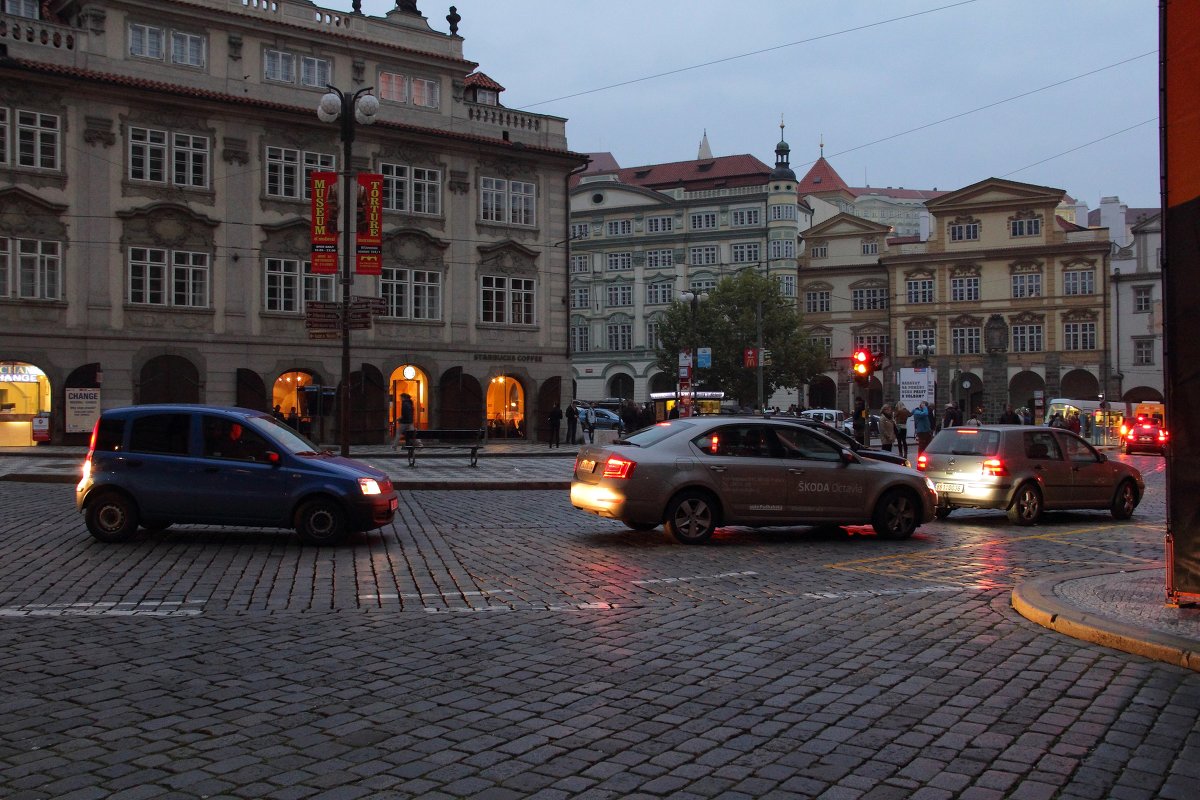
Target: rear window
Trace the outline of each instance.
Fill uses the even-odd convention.
[[[171,454],[184,455],[188,454],[188,445],[191,415],[184,413],[165,413],[135,417],[131,422],[130,452]]]
[[[1001,434],[997,431],[969,428],[948,428],[939,433],[925,450],[931,453],[940,454],[980,456],[992,456],[998,452]]]
[[[96,427],[94,449],[98,451],[115,452],[121,450],[124,436],[125,421],[122,419],[101,417]]]
[[[621,442],[636,445],[642,447],[648,447],[693,427],[690,423],[677,420],[666,422],[661,422],[638,431],[625,437]]]

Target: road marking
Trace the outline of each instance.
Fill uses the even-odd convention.
[[[509,589],[491,589],[493,590],[436,592],[420,593],[388,593],[359,595],[359,600],[406,599],[421,599],[431,597],[445,597],[490,596],[507,593],[511,594],[515,590]]]
[[[105,601],[90,603],[86,602],[41,604],[34,603],[13,607],[0,608],[0,617],[61,616],[199,616],[203,611],[203,601],[188,601],[188,605],[197,606],[192,608],[183,608],[184,603],[180,601],[140,602],[117,602]]]
[[[702,576],[674,577],[670,578],[635,580],[631,584],[642,586],[661,584],[668,584],[699,581],[710,580],[717,580],[727,578],[750,576],[754,576],[759,574],[753,571],[742,571],[738,572],[731,572]]]

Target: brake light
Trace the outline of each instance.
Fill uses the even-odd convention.
[[[1160,429],[1158,434],[1158,438],[1160,442],[1165,442],[1168,437],[1168,433],[1164,430]]]
[[[988,458],[983,461],[982,468],[983,475],[988,475],[996,477],[1004,477],[1008,475],[1007,469],[1002,459],[996,458]]]
[[[922,453],[917,458],[916,467],[918,471],[925,471],[927,468],[928,456]]]
[[[1121,438],[1127,438],[1130,431],[1129,427],[1126,424],[1122,423],[1119,429]]]
[[[632,474],[636,462],[616,456],[611,456],[605,463],[602,475],[603,478],[628,479]]]

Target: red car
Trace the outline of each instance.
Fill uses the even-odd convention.
[[[1152,452],[1165,455],[1169,437],[1167,430],[1154,420],[1142,419],[1132,424],[1123,434],[1123,449],[1126,454],[1137,452]]]

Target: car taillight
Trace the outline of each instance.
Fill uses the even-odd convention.
[[[1159,429],[1158,438],[1160,442],[1165,442],[1168,437],[1168,433],[1164,430]]]
[[[983,461],[982,468],[983,475],[988,475],[996,477],[1003,477],[1008,475],[1006,467],[1002,459],[996,458],[988,458]]]
[[[928,457],[924,454],[920,454],[917,458],[916,466],[917,470],[921,471],[925,471],[927,469]]]
[[[637,462],[616,456],[611,456],[605,463],[602,475],[603,478],[626,479],[630,477]]]

